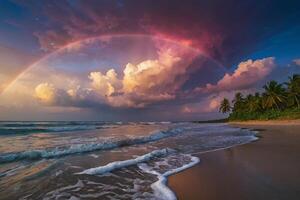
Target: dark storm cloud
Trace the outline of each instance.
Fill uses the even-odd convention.
[[[101,1],[87,0],[85,1],[25,1],[21,4],[30,9],[44,21],[34,33],[38,38],[43,49],[54,49],[71,41],[102,34],[121,33],[138,33],[153,34],[184,42],[204,51],[208,55],[225,65],[230,65],[240,60],[240,58],[258,49],[262,41],[289,28],[296,26],[300,21],[299,11],[300,1],[290,1],[268,0],[260,1],[246,0],[242,1],[226,0],[212,0],[208,1],[190,0],[186,1],[176,0],[169,1],[165,0],[160,1],[148,0],[130,0],[126,1],[114,0],[103,0]]]

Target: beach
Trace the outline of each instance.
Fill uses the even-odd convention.
[[[133,199],[155,199],[165,200],[182,199],[186,200],[221,199],[299,199],[300,193],[300,162],[299,155],[300,133],[300,124],[295,121],[274,122],[228,123],[196,123],[186,122],[174,123],[170,122],[124,123],[116,122],[112,123],[96,122],[2,122],[0,129],[0,153],[0,199]]]
[[[240,145],[222,150],[196,154],[200,159],[200,163],[193,167],[180,173],[171,176],[168,181],[168,185],[176,194],[178,199],[199,200],[203,199],[210,200],[221,199],[225,200],[240,199],[284,199],[295,200],[300,198],[300,159],[299,155],[300,149],[300,120],[294,121],[270,121],[264,122],[256,121],[231,123],[230,126],[250,129],[259,131],[257,135],[260,139],[244,145]]]

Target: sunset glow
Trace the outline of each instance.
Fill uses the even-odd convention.
[[[116,3],[95,2],[88,4],[82,2],[72,3],[68,6],[47,1],[45,5],[38,3],[25,5],[17,3],[7,2],[2,5],[12,12],[19,10],[28,14],[26,18],[6,16],[3,14],[1,24],[3,35],[0,39],[1,64],[0,95],[0,110],[8,114],[0,116],[1,119],[25,119],[30,111],[32,119],[55,120],[77,119],[77,115],[84,113],[87,119],[112,120],[160,120],[167,119],[180,120],[221,118],[217,105],[224,96],[231,98],[236,91],[245,92],[254,91],[267,81],[272,79],[281,80],[291,74],[299,72],[298,58],[299,59],[298,49],[290,39],[294,35],[294,40],[298,40],[297,34],[300,30],[297,26],[297,17],[289,20],[285,13],[293,14],[294,10],[292,6],[282,13],[276,13],[275,9],[268,14],[253,5],[249,5],[262,20],[262,24],[255,25],[250,17],[241,19],[242,28],[230,20],[241,12],[228,5],[228,13],[219,12],[221,7],[198,3],[194,6],[188,5],[177,14],[164,9],[171,5],[162,3],[159,8],[152,7],[146,3],[132,3],[120,1]],[[207,9],[214,10],[217,16],[211,20],[211,14],[202,14]],[[9,34],[13,29],[18,29],[15,41]],[[267,37],[273,37],[279,43],[268,43]],[[289,48],[289,53],[279,53],[281,48]],[[176,1],[171,4],[175,8],[183,6]],[[131,8],[132,13],[126,14],[122,11]],[[241,10],[247,9],[247,4],[242,3]],[[275,13],[273,18],[267,18],[263,16]],[[31,32],[24,32],[26,27],[31,27]],[[292,34],[289,38],[283,36],[288,32]],[[277,26],[278,19],[285,16]],[[262,28],[272,25],[270,30]],[[268,2],[261,6],[268,7]],[[143,15],[137,10],[143,10]],[[47,28],[43,23],[49,24]]]
[[[0,200],[178,200],[257,200],[261,199],[300,200],[300,159],[300,0],[81,0],[0,0]]]

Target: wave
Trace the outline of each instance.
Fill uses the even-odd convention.
[[[106,173],[119,169],[134,165],[136,165],[139,163],[148,161],[156,157],[164,156],[172,152],[174,152],[174,150],[166,148],[165,149],[157,150],[155,150],[149,153],[145,154],[141,156],[136,157],[135,159],[131,159],[123,161],[118,161],[112,162],[104,166],[97,167],[88,169],[82,172],[76,174],[87,174],[91,175],[102,174]]]
[[[62,127],[44,128],[38,128],[26,127],[14,128],[16,127],[10,128],[0,128],[0,135],[15,135],[37,133],[43,133],[56,132],[60,132],[77,131],[90,130],[99,129],[103,127],[85,126],[64,126],[66,127]],[[104,126],[103,128],[105,128]]]
[[[8,122],[0,121],[0,135],[18,135],[36,133],[62,132],[74,131],[93,130],[98,129],[113,128],[118,127],[122,125],[130,124],[139,125],[137,124],[143,125],[166,124],[172,123],[170,122],[136,122],[132,123],[116,122],[97,122],[89,121],[91,122],[83,121],[79,121],[57,122],[21,122]]]
[[[107,124],[104,122],[93,122],[75,121],[71,121],[63,122],[65,121],[57,122],[36,122],[27,121],[13,122],[6,122],[0,121],[0,127],[37,127],[55,127],[73,125],[100,125]]]
[[[59,147],[48,149],[37,150],[33,150],[22,152],[12,153],[8,153],[0,155],[0,163],[14,162],[20,160],[35,160],[45,158],[51,158],[65,156],[69,155],[89,152],[101,150],[108,150],[121,147],[134,145],[146,143],[159,140],[165,138],[176,135],[182,132],[182,128],[177,128],[166,131],[161,131],[153,133],[147,136],[143,136],[134,138],[130,138],[121,140],[106,140],[101,142],[95,143],[77,144],[66,147]]]
[[[138,167],[145,172],[157,176],[158,180],[150,185],[153,190],[156,198],[154,199],[169,200],[176,200],[177,198],[175,194],[167,185],[167,177],[174,174],[178,173],[195,165],[201,161],[198,157],[192,156],[188,154],[184,154],[182,155],[190,158],[190,162],[186,163],[181,166],[176,168],[172,168],[164,173],[160,173],[158,170],[154,170],[153,167],[149,166],[145,163],[138,164]]]
[[[103,166],[88,169],[75,174],[99,175],[108,173],[116,170],[134,165],[137,165],[143,172],[151,174],[157,176],[157,181],[151,184],[151,187],[154,192],[155,199],[172,200],[177,200],[176,196],[172,190],[167,186],[167,177],[173,174],[180,172],[193,166],[200,162],[200,159],[189,154],[176,154],[174,149],[164,148],[166,149],[155,150],[149,153],[139,156],[135,158],[122,161],[115,161]],[[159,160],[154,161],[154,166],[150,166],[145,163],[156,158],[160,158],[165,156],[164,161],[157,161]],[[157,168],[161,165],[168,168],[166,172],[160,172],[161,169]],[[172,159],[176,159],[180,166],[176,166],[174,162],[167,162]]]
[[[118,123],[91,122],[16,122],[12,123],[12,122],[5,123],[1,122],[0,125],[0,135],[18,135],[25,134],[38,133],[65,132],[74,131],[93,130],[97,129],[114,128],[123,124]]]

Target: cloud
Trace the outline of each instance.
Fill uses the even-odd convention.
[[[107,71],[105,75],[100,72],[91,72],[88,78],[92,80],[92,87],[96,90],[102,95],[105,96],[109,96],[116,92],[120,89],[121,83],[122,82],[118,79],[117,74],[114,69],[111,69]]]
[[[45,104],[52,104],[56,103],[57,95],[57,89],[52,85],[48,83],[42,83],[37,86],[36,85],[35,92],[35,97],[41,102]]]
[[[293,61],[296,65],[300,66],[300,59],[294,59]]]
[[[100,95],[96,94],[94,90],[90,88],[82,88],[78,86],[74,88],[64,89],[55,87],[53,84],[47,83],[41,83],[35,87],[34,94],[33,96],[42,104],[47,106],[70,107],[89,107],[99,105],[103,105],[105,101]]]
[[[179,50],[173,46],[171,47],[161,47],[158,52],[158,58],[156,59],[143,61],[137,64],[128,63],[123,70],[123,75],[121,79],[118,79],[117,73],[112,69],[108,70],[105,75],[100,72],[91,72],[89,77],[92,81],[92,85],[93,89],[103,96],[106,96],[107,101],[110,105],[118,107],[126,106],[129,107],[142,107],[155,102],[164,101],[176,98],[176,93],[187,79],[186,72],[192,59],[196,55],[188,51]]]
[[[182,106],[181,112],[187,114],[203,113],[218,112],[219,107],[221,100],[225,97],[221,96],[225,94],[223,92],[222,95],[210,95],[201,99],[199,102],[195,103],[186,104]]]
[[[173,93],[182,85],[185,80],[184,76],[191,61],[191,60],[195,55],[188,51],[183,51],[177,48],[168,48],[164,49],[160,49],[158,53],[158,59],[154,60],[146,60],[136,65],[129,63],[126,66],[123,72],[124,73],[123,84],[124,88],[122,89],[126,92],[149,93],[164,93],[166,92]]]
[[[86,38],[107,34],[138,33],[153,34],[157,36],[178,41],[184,44],[197,48],[225,65],[229,66],[242,56],[244,56],[254,51],[259,47],[259,43],[299,22],[298,10],[299,6],[299,2],[295,1],[287,3],[280,1],[272,1],[272,7],[269,1],[263,2],[258,6],[256,1],[250,0],[239,2],[237,7],[235,1],[225,2],[221,0],[214,0],[214,4],[204,1],[199,1],[183,3],[179,0],[173,0],[171,4],[167,1],[154,4],[152,0],[146,0],[142,1],[94,1],[81,1],[71,2],[67,1],[61,2],[48,1],[39,3],[21,2],[16,3],[30,10],[34,16],[41,16],[41,21],[34,26],[32,20],[17,22],[25,27],[31,27],[39,41],[42,49],[47,50],[54,50],[68,43]],[[251,10],[253,14],[243,15]],[[240,19],[237,24],[235,19]]]
[[[275,66],[275,59],[272,57],[267,57],[269,58],[259,59],[254,61],[250,59],[246,61],[240,63],[237,68],[232,74],[226,73],[222,79],[220,80],[215,84],[207,84],[206,87],[198,88],[197,87],[196,91],[204,93],[210,93],[224,91],[228,91],[245,89],[250,88],[254,86],[260,81],[264,79],[265,77],[271,73]]]
[[[35,93],[35,97],[41,102],[47,105],[67,105],[71,106],[78,105],[83,105],[85,101],[101,104],[105,104],[112,107],[129,107],[140,108],[158,102],[166,101],[175,99],[181,91],[181,88],[188,78],[187,71],[192,61],[197,54],[189,49],[183,49],[173,44],[170,45],[162,45],[158,47],[157,55],[157,59],[150,59],[142,61],[136,64],[128,63],[124,66],[123,74],[118,75],[114,69],[109,69],[104,73],[100,71],[94,71],[90,72],[88,77],[90,81],[86,88],[82,88],[79,86],[74,87],[70,86],[63,89],[59,89],[48,83],[43,83],[36,86]]]
[[[42,83],[37,86],[36,87],[34,91],[35,92],[34,96],[39,100],[39,102],[45,105],[55,105],[60,106],[69,105],[72,99],[72,94],[74,95],[76,93],[71,93],[70,91],[64,91],[66,90],[56,88],[54,85],[47,83]]]
[[[219,113],[221,117],[225,117],[219,111],[221,101],[225,98],[229,99],[230,103],[234,98],[237,91],[243,94],[244,96],[248,94],[257,92],[257,88],[250,88],[248,89],[237,90],[229,91],[222,91],[215,93],[207,95],[201,97],[197,102],[187,103],[181,106],[181,113],[187,115],[192,115],[197,116],[197,114],[204,113],[215,113],[215,114]]]

